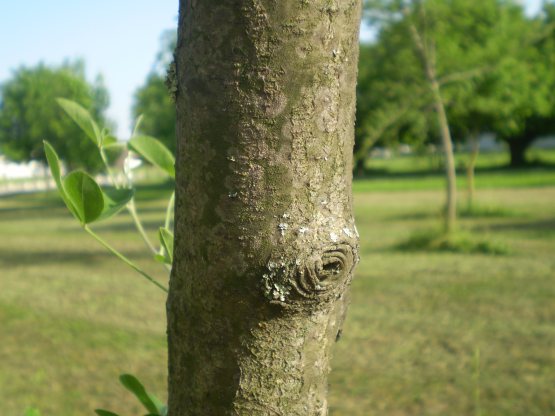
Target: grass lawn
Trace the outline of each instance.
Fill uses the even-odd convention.
[[[370,159],[367,163],[368,172],[365,178],[355,182],[354,188],[355,192],[395,191],[444,189],[444,170],[440,156],[411,155],[386,159]],[[476,164],[476,188],[481,189],[550,186],[555,186],[555,150],[549,150],[529,149],[528,154],[529,166],[519,169],[508,169],[509,157],[508,153],[484,153],[479,155]],[[460,189],[466,189],[466,166],[468,155],[459,152],[456,156],[457,176],[457,184]]]
[[[442,199],[441,182],[406,192],[386,192],[369,179],[355,184],[355,208],[361,240],[361,261],[353,284],[352,303],[343,336],[337,345],[330,382],[330,404],[332,416],[405,415],[555,415],[555,182],[537,187],[543,173],[527,173],[528,182],[514,187],[478,185],[477,200],[482,205],[509,209],[511,215],[461,219],[460,226],[483,237],[501,241],[510,247],[511,255],[402,252],[394,248],[416,231],[437,226]],[[44,415],[68,416],[91,415],[95,407],[108,408],[126,415],[143,414],[132,398],[117,382],[117,376],[124,372],[134,373],[153,391],[165,400],[166,367],[164,294],[114,258],[82,231],[53,193],[0,198],[0,391],[2,395],[2,415],[19,416],[28,405],[40,408]],[[96,226],[96,231],[163,281],[166,272],[149,260],[126,215],[122,214],[108,223]],[[138,204],[153,237],[162,218],[168,189],[150,187]],[[398,180],[398,189],[409,187],[413,177]],[[512,182],[500,171],[500,181]]]

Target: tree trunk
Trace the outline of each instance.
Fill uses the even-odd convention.
[[[526,160],[525,155],[526,151],[533,140],[529,139],[525,137],[516,137],[507,141],[509,146],[510,154],[510,167],[521,167],[526,165]]]
[[[456,192],[456,171],[453,147],[448,121],[445,110],[438,83],[434,73],[433,77],[430,79],[430,83],[434,99],[434,105],[438,119],[442,144],[444,150],[445,160],[445,168],[447,181],[446,184],[446,197],[445,216],[444,229],[447,234],[454,230],[456,223],[457,195]]]
[[[365,173],[365,169],[366,159],[365,157],[355,157],[354,169],[353,173],[357,178],[361,178],[364,177]]]
[[[176,190],[175,256],[167,305],[169,356],[169,416],[281,415],[327,415],[327,382],[331,348],[339,336],[346,306],[347,293],[357,256],[357,236],[352,211],[351,183],[360,2],[356,0],[324,0],[302,1],[238,0],[226,2],[181,0],[177,53],[177,132],[178,138]]]
[[[475,182],[474,178],[475,168],[476,161],[479,153],[479,142],[477,136],[474,134],[472,134],[469,139],[470,139],[471,150],[468,161],[467,168],[467,209],[470,214],[473,210],[473,206],[475,191]]]
[[[456,171],[453,146],[448,120],[437,76],[436,66],[435,43],[424,44],[425,40],[418,31],[414,23],[410,22],[410,17],[411,12],[408,6],[404,6],[402,10],[409,22],[409,28],[414,45],[421,60],[424,72],[428,82],[432,96],[437,117],[445,157],[446,185],[446,200],[444,230],[447,234],[454,230],[456,223],[457,193],[456,182]]]

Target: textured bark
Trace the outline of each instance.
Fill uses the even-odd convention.
[[[345,312],[348,287],[357,258],[357,235],[352,212],[351,179],[360,4],[358,0],[253,0],[217,1],[181,0],[177,57],[177,133],[178,137],[175,256],[168,300],[169,376],[169,416],[212,415],[327,415],[327,381],[331,348],[339,336]]]

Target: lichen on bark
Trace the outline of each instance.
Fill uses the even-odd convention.
[[[358,256],[358,238],[352,212],[351,181],[356,76],[360,1],[340,0],[293,1],[257,0],[213,1],[181,0],[176,58],[177,80],[177,128],[178,138],[175,241],[175,254],[168,301],[169,369],[169,408],[171,416],[208,415],[327,415],[327,376],[332,345],[338,337],[346,306],[347,292]]]

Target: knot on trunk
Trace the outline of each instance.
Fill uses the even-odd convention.
[[[305,305],[312,307],[316,304],[324,305],[341,296],[351,280],[354,267],[357,261],[356,248],[347,242],[343,242],[312,250],[310,253],[303,255],[299,253],[295,259],[286,259],[282,256],[278,261],[272,260],[267,263],[267,271],[263,276],[264,293],[270,302],[295,309],[304,309]]]
[[[317,253],[311,256],[302,264],[297,268],[295,282],[295,289],[302,297],[313,297],[321,295],[333,290],[351,271],[354,264],[353,249],[347,244],[343,244],[325,248],[322,253]]]

